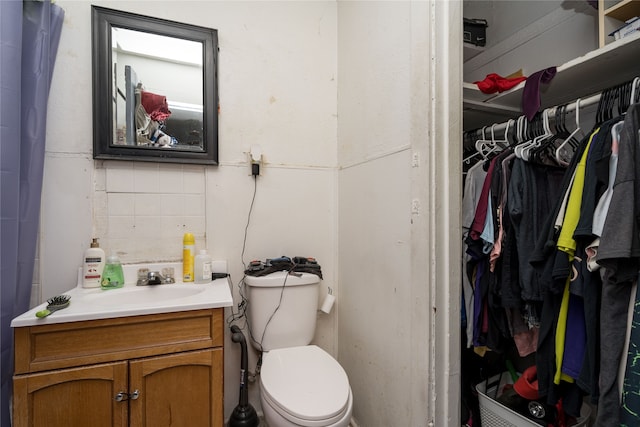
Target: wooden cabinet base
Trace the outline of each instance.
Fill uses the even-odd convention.
[[[75,324],[52,325],[18,328],[15,332],[15,349],[16,373],[14,377],[13,427],[167,427],[176,425],[194,427],[223,427],[223,333],[222,308],[117,319],[83,322]],[[94,336],[97,330],[106,331],[101,340],[83,340],[81,335]],[[57,350],[52,347],[53,340],[63,349]]]

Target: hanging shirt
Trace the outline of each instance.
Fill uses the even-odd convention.
[[[469,234],[472,239],[477,240],[479,239],[485,225],[489,192],[491,184],[491,177],[496,160],[495,158],[491,160],[487,169],[487,174],[484,181],[480,197],[477,204],[474,219],[471,225]]]
[[[579,220],[581,204],[583,192],[585,171],[588,153],[593,139],[598,132],[598,130],[592,133],[586,148],[576,168],[575,175],[566,208],[565,216],[557,243],[558,249],[569,254],[570,257],[573,257],[576,247],[576,242],[573,237],[575,229]]]
[[[594,211],[592,231],[594,235],[600,237],[603,229],[606,217],[611,201],[616,173],[617,173],[619,136],[623,123],[624,122],[618,122],[611,130],[612,138],[611,151],[611,155],[609,159],[609,176],[607,188],[599,200]]]
[[[501,161],[502,172],[501,177],[502,181],[500,198],[500,202],[497,210],[498,214],[498,236],[494,244],[494,246],[490,254],[490,271],[494,271],[497,260],[500,256],[502,251],[502,243],[504,240],[505,233],[504,212],[506,208],[508,193],[508,184],[510,177],[511,168],[510,166],[511,160],[515,159],[515,154],[511,153]]]
[[[467,245],[465,241],[474,217],[476,206],[480,196],[486,173],[482,166],[482,162],[478,162],[468,170],[465,180],[464,193],[462,205],[463,242],[462,247],[462,273],[463,304],[462,309],[464,318],[466,318],[466,327],[467,347],[473,346],[474,317],[474,295],[475,291],[472,278],[467,273],[467,264],[470,260],[470,255],[467,254]]]
[[[615,124],[619,122],[621,118],[617,118],[608,121],[600,125],[598,134],[593,139],[589,151],[585,169],[583,193],[581,204],[579,220],[574,231],[574,239],[584,244],[591,242],[594,237],[593,230],[593,217],[595,208],[598,200],[606,189],[608,182],[608,175],[606,169],[608,169],[612,142],[611,130]]]
[[[487,204],[487,211],[485,220],[485,224],[482,232],[480,238],[483,242],[483,254],[489,254],[493,248],[494,242],[495,231],[494,226],[493,209],[492,202],[491,191],[490,189]]]
[[[640,156],[638,130],[640,126],[640,104],[634,104],[627,111],[620,134],[618,164],[610,205],[603,228],[596,261],[602,266],[610,270],[610,280],[614,283],[626,283],[634,280],[640,267],[640,244],[638,218],[640,213]]]

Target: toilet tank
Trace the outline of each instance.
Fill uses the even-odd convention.
[[[308,345],[314,337],[318,305],[319,277],[309,273],[299,273],[291,274],[284,271],[272,273],[261,277],[246,276],[244,280],[246,285],[248,303],[247,310],[248,321],[251,329],[252,343],[259,350],[269,350],[304,345]]]

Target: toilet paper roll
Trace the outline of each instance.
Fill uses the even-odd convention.
[[[331,294],[327,294],[321,307],[321,311],[328,314],[330,313],[335,302],[335,296]]]

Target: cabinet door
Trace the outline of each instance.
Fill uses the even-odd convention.
[[[114,398],[117,393],[127,390],[127,362],[119,362],[102,365],[53,371],[43,373],[24,375],[14,377],[13,427],[126,427],[128,424],[127,401],[117,402]]]
[[[130,362],[130,392],[139,391],[139,398],[129,401],[131,427],[159,427],[178,426],[201,427],[223,427],[223,350],[218,348],[207,350],[181,353],[138,360]]]

